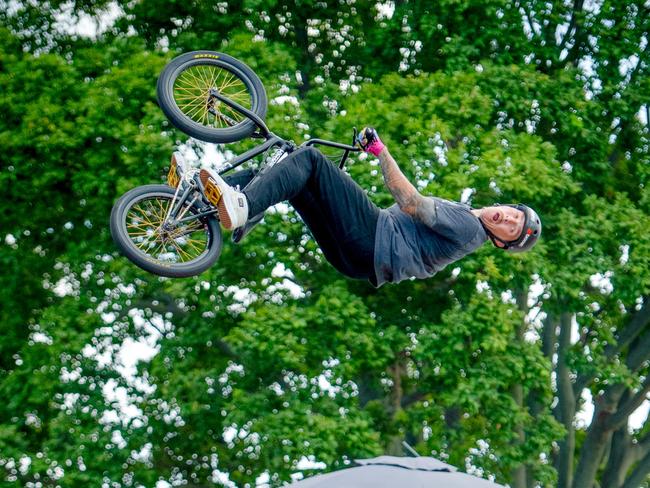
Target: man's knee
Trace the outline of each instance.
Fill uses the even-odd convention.
[[[312,146],[307,146],[304,148],[306,153],[310,158],[314,159],[318,159],[322,154],[316,147]]]
[[[321,151],[311,145],[306,148],[306,156],[311,164],[313,170],[317,171],[331,164],[329,160],[325,157]]]
[[[321,152],[313,146],[306,146],[297,150],[292,154],[295,164],[308,170],[311,174],[318,173],[319,171],[327,161]]]
[[[319,150],[312,146],[306,146],[299,149],[294,153],[295,157],[296,157],[302,160],[310,163],[314,163],[318,164],[322,156]]]

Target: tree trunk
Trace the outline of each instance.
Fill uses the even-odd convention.
[[[648,452],[635,468],[632,472],[629,477],[621,487],[622,488],[636,488],[640,487],[644,480],[647,480],[648,474],[650,471],[650,452]]]
[[[513,488],[527,488],[527,472],[526,465],[522,464],[511,470],[511,484]],[[516,405],[522,410],[524,406],[524,393],[522,384],[515,384],[511,389],[511,394]],[[525,313],[527,309],[527,292],[519,291],[516,295],[516,302],[519,309]],[[521,445],[525,444],[526,438],[524,428],[522,424],[515,426],[516,440],[516,444]],[[522,324],[515,330],[515,342],[519,343],[523,341],[524,332],[526,324],[522,320]]]
[[[521,464],[511,471],[511,486],[514,488],[527,488],[527,472],[525,464]],[[511,393],[516,404],[521,408],[523,407],[523,388],[521,384],[512,386]],[[525,433],[522,425],[517,425],[515,429],[516,437],[516,444],[520,445],[525,442]]]
[[[575,474],[574,483],[574,488],[592,488],[596,480],[597,473],[608,447],[613,443],[608,461],[608,466],[618,467],[613,473],[606,473],[603,481],[611,486],[619,487],[621,479],[625,477],[629,468],[635,461],[634,456],[626,456],[624,445],[620,444],[625,440],[623,433],[612,440],[613,432],[626,429],[629,416],[644,400],[650,388],[650,379],[646,379],[637,392],[632,392],[623,384],[612,384],[595,401],[595,412],[585,440],[581,449],[581,454]],[[629,349],[626,360],[626,365],[630,371],[634,372],[638,370],[650,354],[650,332],[642,335],[637,335],[630,343]],[[644,477],[647,473],[645,463],[650,471],[650,459],[643,459],[625,482],[624,486],[635,486],[630,484],[630,480]],[[635,321],[640,316],[638,314],[631,320]],[[623,456],[622,460],[618,461],[617,456]]]
[[[593,418],[588,430],[587,436],[582,446],[580,458],[575,473],[573,488],[592,488],[595,484],[598,469],[603,459],[604,454],[612,438],[613,430],[622,426],[611,426],[611,417],[615,411],[619,402],[625,391],[625,387],[621,385],[613,385],[596,399]]]
[[[556,466],[558,473],[558,488],[570,488],[572,484],[573,463],[575,447],[575,429],[573,423],[575,414],[576,404],[570,377],[570,370],[567,363],[567,355],[571,345],[570,341],[571,337],[572,315],[566,312],[561,314],[557,364],[556,369],[557,373],[558,405],[556,409],[556,418],[563,424],[567,433],[565,437],[559,444],[559,453]]]
[[[631,443],[629,434],[626,425],[616,431],[612,436],[611,450],[607,464],[603,474],[603,478],[601,484],[601,488],[620,488],[631,465],[635,460],[630,452]]]
[[[402,383],[402,379],[406,368],[401,359],[397,359],[389,371],[393,382],[393,387],[390,395],[388,409],[390,416],[393,421],[401,409],[402,399],[404,395]],[[399,456],[404,455],[402,443],[404,439],[404,435],[397,430],[390,438],[386,447],[386,454],[390,455]]]
[[[307,31],[307,23],[305,18],[305,21],[295,23],[297,46],[300,52],[300,70],[301,82],[298,88],[299,95],[301,99],[305,99],[311,88],[311,79],[314,62],[313,61],[313,55],[310,53],[308,48],[309,42]]]

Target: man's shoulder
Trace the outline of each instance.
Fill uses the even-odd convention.
[[[430,196],[426,198],[428,198],[435,202],[436,209],[437,211],[442,210],[442,212],[439,212],[439,216],[444,214],[453,215],[464,214],[473,215],[471,212],[471,207],[467,204],[434,196]]]
[[[464,203],[435,196],[428,196],[426,197],[434,201],[438,204],[452,207],[456,207],[466,209],[470,209],[470,206]]]

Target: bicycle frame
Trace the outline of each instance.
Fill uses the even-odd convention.
[[[271,132],[265,123],[258,115],[219,93],[215,88],[210,89],[210,98],[216,98],[248,118],[257,126],[257,131],[253,133],[252,138],[264,138],[265,142],[249,150],[235,158],[221,169],[218,173],[222,174],[265,152],[273,147],[278,146],[286,152],[297,148],[290,142],[285,140]],[[357,147],[323,139],[311,139],[297,147],[311,146],[318,144],[344,150],[343,156],[339,164],[339,169],[343,168],[350,152],[357,152],[361,150]],[[354,127],[353,144],[356,137],[357,131]]]
[[[267,163],[271,165],[278,161],[281,156],[287,152],[291,152],[297,148],[315,145],[322,145],[344,150],[344,154],[339,164],[339,169],[343,168],[350,152],[360,152],[359,148],[354,146],[317,138],[309,140],[297,147],[291,142],[280,137],[271,132],[266,124],[258,115],[219,93],[214,87],[210,92],[210,98],[216,98],[248,118],[257,126],[257,130],[252,134],[252,138],[264,138],[264,142],[236,157],[219,170],[219,174],[223,174],[231,170],[277,146],[283,151],[279,154],[274,156],[273,161]],[[177,224],[214,214],[217,210],[213,208],[209,209],[203,209],[197,214],[186,217],[182,216],[177,220],[177,215],[192,191],[196,189],[198,181],[183,188],[182,194],[177,202],[170,210],[168,216]],[[174,201],[183,185],[179,181]],[[358,131],[353,127],[353,145]]]

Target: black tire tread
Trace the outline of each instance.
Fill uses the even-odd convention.
[[[199,58],[200,62],[226,68],[236,73],[248,88],[251,94],[252,102],[251,110],[261,118],[265,118],[268,104],[267,97],[263,84],[254,71],[243,62],[223,53],[202,50],[185,53],[175,58],[166,65],[158,79],[157,86],[157,95],[159,104],[162,110],[173,125],[191,137],[207,142],[216,143],[229,143],[243,139],[251,135],[257,126],[249,119],[229,128],[210,128],[196,122],[184,114],[177,106],[173,96],[173,85],[176,78],[185,68],[197,62],[197,56],[215,56],[211,57]]]

